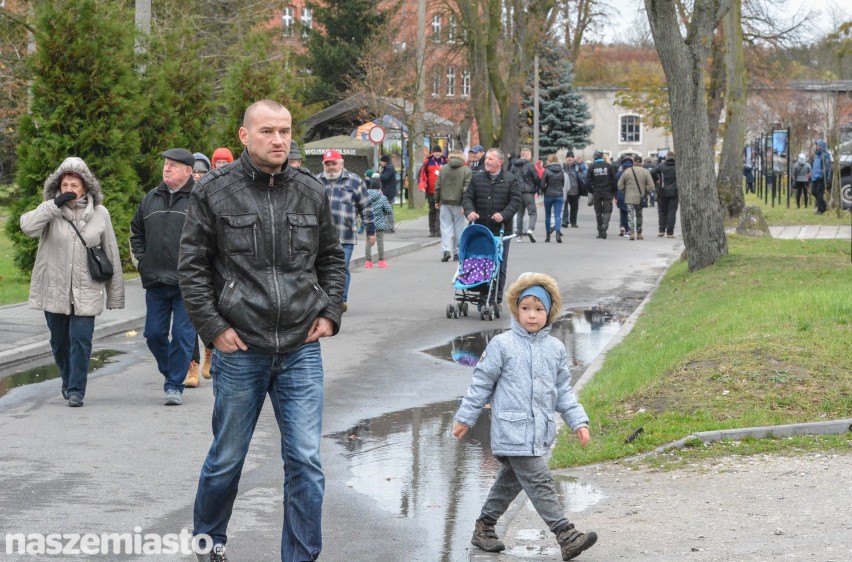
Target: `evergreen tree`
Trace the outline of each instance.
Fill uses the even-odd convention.
[[[305,44],[307,48],[306,67],[311,71],[313,78],[306,93],[306,104],[319,103],[328,106],[344,99],[353,85],[364,81],[366,72],[361,55],[378,31],[384,29],[387,22],[387,15],[379,9],[379,0],[329,0],[322,3],[308,2],[307,6],[313,11],[315,26],[307,32]]]
[[[36,52],[31,58],[33,82],[31,112],[23,117],[20,124],[15,202],[6,228],[15,246],[15,263],[24,271],[31,272],[38,242],[26,236],[19,229],[19,215],[36,207],[42,201],[43,182],[66,157],[75,156],[83,158],[102,185],[105,205],[109,210],[124,261],[129,264],[129,223],[142,195],[133,165],[139,153],[140,144],[137,129],[140,117],[137,80],[134,71],[133,34],[126,31],[133,26],[134,17],[119,3],[90,0],[48,0],[34,3],[34,21]]]
[[[206,47],[193,33],[193,17],[182,16],[169,19],[170,28],[162,29],[148,38],[142,81],[143,101],[138,113],[144,116],[141,132],[141,148],[137,170],[144,190],[148,191],[156,187],[162,180],[163,158],[159,155],[165,150],[178,147],[205,154],[209,157],[213,150],[211,127],[215,119],[212,91],[215,73],[204,57]]]
[[[592,125],[587,123],[591,116],[587,103],[573,85],[573,76],[572,65],[564,62],[564,69],[560,82],[545,90],[540,101],[540,123],[541,129],[539,146],[541,154],[545,155],[555,153],[560,149],[584,148],[589,144]]]
[[[242,152],[243,147],[238,138],[238,130],[241,125],[245,110],[251,103],[264,99],[271,99],[284,105],[291,113],[294,132],[292,137],[298,140],[297,126],[311,114],[298,100],[300,82],[288,68],[287,61],[276,52],[276,48],[268,31],[258,30],[248,36],[230,67],[224,82],[224,89],[218,101],[223,110],[218,117],[215,127],[215,145],[228,147],[236,157]]]

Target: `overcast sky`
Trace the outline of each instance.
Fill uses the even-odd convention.
[[[812,9],[817,12],[816,18],[812,23],[813,30],[812,37],[819,37],[829,32],[832,27],[830,23],[830,13],[834,12],[845,15],[843,19],[852,18],[852,9],[848,0],[785,0],[772,0],[781,3],[787,8],[783,12],[789,15],[794,14],[798,10]],[[637,13],[643,18],[647,28],[647,21],[644,11],[644,0],[602,0],[613,8],[610,20],[613,22],[600,32],[589,36],[588,40],[601,40],[605,42],[612,42],[617,38],[621,40],[625,40],[625,30],[634,24]]]

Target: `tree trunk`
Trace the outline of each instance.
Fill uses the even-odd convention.
[[[739,217],[744,207],[743,179],[742,175],[743,155],[745,139],[747,100],[746,74],[741,17],[741,0],[733,0],[730,8],[722,20],[725,46],[725,66],[727,74],[726,113],[726,125],[721,154],[717,184],[723,217]]]
[[[680,163],[677,169],[682,228],[689,270],[694,271],[713,264],[722,256],[727,255],[727,247],[718,195],[716,189],[713,161],[713,148],[710,141],[704,80],[704,67],[713,33],[719,18],[719,2],[711,0],[695,0],[693,16],[688,26],[686,39],[681,38],[674,0],[644,0],[651,30],[668,83],[676,161]]]

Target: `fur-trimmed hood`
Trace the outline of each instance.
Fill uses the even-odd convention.
[[[546,274],[533,272],[527,272],[520,275],[516,281],[509,286],[506,292],[506,299],[513,318],[517,320],[518,316],[518,298],[523,291],[529,287],[539,285],[543,287],[549,294],[552,301],[548,316],[547,325],[551,324],[557,319],[561,312],[563,304],[557,281],[552,277]]]
[[[60,165],[47,179],[44,184],[43,193],[44,200],[54,199],[59,194],[61,177],[68,172],[72,172],[77,174],[82,178],[87,190],[87,195],[92,198],[93,206],[101,205],[103,201],[103,196],[101,187],[98,181],[83,160],[78,157],[67,157]]]

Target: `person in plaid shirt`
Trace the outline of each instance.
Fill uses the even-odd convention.
[[[349,264],[357,239],[357,217],[360,216],[367,234],[367,243],[372,246],[376,241],[376,231],[371,203],[364,180],[357,175],[345,169],[343,156],[338,150],[325,150],[323,157],[323,172],[318,176],[323,185],[331,206],[332,219],[337,227],[340,242],[344,251],[346,276],[343,297],[343,312],[347,310],[348,291],[351,277]]]

